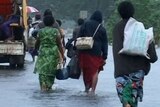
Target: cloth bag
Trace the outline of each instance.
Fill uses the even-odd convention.
[[[77,49],[82,50],[88,49],[92,49],[94,41],[94,37],[98,30],[101,24],[99,24],[94,33],[92,37],[87,37],[89,36],[83,37],[78,37],[76,40],[76,41],[75,45]]]
[[[75,54],[75,50],[73,49],[74,47],[72,43],[67,43],[66,45],[67,53],[67,57],[72,58]]]
[[[76,55],[72,57],[67,66],[67,68],[69,72],[69,78],[75,79],[79,79],[81,74],[81,69],[80,69],[77,56]]]
[[[149,59],[149,56],[147,52],[149,45],[153,40],[153,29],[152,27],[148,29],[145,29],[144,25],[142,24],[144,23],[139,22],[133,18],[131,17],[128,21],[125,27],[124,32],[124,36],[123,47],[119,52],[119,54],[124,54],[133,55],[137,55],[144,56]]]
[[[66,67],[65,68],[63,64],[58,64],[57,66],[57,70],[56,73],[57,71],[56,75],[56,79],[61,80],[65,80],[69,78],[69,73]]]
[[[67,51],[67,57],[72,58],[75,54],[75,50],[73,48],[73,44]]]

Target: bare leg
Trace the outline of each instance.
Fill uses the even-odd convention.
[[[90,85],[88,81],[86,78],[86,72],[88,71],[84,72],[83,73],[83,80],[85,88],[85,92],[88,93],[91,87],[91,83]],[[84,71],[84,70],[83,69],[83,71]]]
[[[41,87],[41,91],[46,91],[47,90],[46,85],[43,85],[42,83]]]
[[[125,107],[132,107],[128,104],[126,104]]]
[[[34,55],[30,55],[32,56],[33,63],[35,60],[35,56]]]
[[[87,84],[85,78],[82,79],[84,79],[85,91],[87,93],[88,93],[90,88],[89,84]]]
[[[41,87],[41,91],[46,92],[53,90],[52,89],[52,87],[49,87],[45,85],[42,85]]]
[[[131,107],[131,105],[129,104],[123,104],[123,107]]]
[[[94,94],[95,94],[95,90],[97,85],[98,79],[98,72],[96,72],[94,76],[93,76],[91,89],[91,93]]]
[[[88,93],[90,88],[89,86],[85,86],[85,92]]]

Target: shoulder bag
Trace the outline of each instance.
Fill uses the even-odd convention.
[[[86,37],[88,36],[84,37],[78,37],[76,40],[76,41],[75,45],[78,50],[92,49],[94,41],[94,37],[98,30],[101,24],[99,24],[94,33],[92,37]]]

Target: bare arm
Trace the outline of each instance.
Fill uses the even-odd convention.
[[[36,38],[35,49],[38,50],[39,50],[40,45],[40,41],[39,37]]]
[[[57,22],[57,20],[54,25],[58,30],[60,34],[60,37],[62,41],[62,46],[65,47],[65,42],[64,37],[65,37],[64,33]]]
[[[59,50],[61,54],[63,59],[64,59],[64,52],[62,44],[60,35],[59,34],[56,38],[56,42]]]
[[[150,57],[149,62],[152,63],[156,62],[158,59],[158,57],[156,51],[154,42],[152,42],[149,46],[148,53]]]

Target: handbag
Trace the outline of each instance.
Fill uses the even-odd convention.
[[[69,74],[69,78],[75,79],[79,79],[81,74],[81,70],[79,66],[78,59],[76,55],[74,55],[69,62],[67,66],[67,67]]]
[[[76,41],[75,45],[77,49],[81,50],[88,49],[92,49],[94,42],[94,37],[98,30],[101,24],[99,24],[94,33],[92,37],[87,37],[89,36],[83,37],[78,37],[76,40]]]
[[[75,50],[72,48],[74,48],[73,44],[70,43],[69,45],[68,43],[66,44],[67,48],[66,46],[67,52],[67,57],[72,58],[75,54]]]
[[[69,78],[69,73],[66,67],[65,68],[63,64],[58,64],[57,67],[56,75],[56,79],[61,80],[65,80]]]
[[[72,58],[75,54],[76,53],[74,49],[73,48],[73,44],[67,51],[67,57]]]

